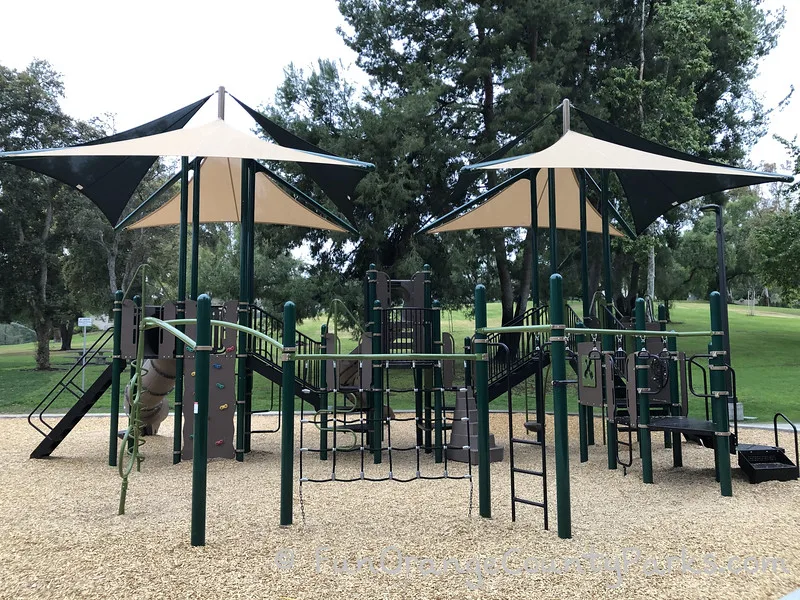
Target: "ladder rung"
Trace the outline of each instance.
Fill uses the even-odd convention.
[[[514,497],[513,500],[515,502],[521,503],[545,509],[545,504],[542,502],[537,502],[516,497]]]
[[[528,469],[520,468],[516,468],[516,467],[512,470],[516,473],[521,473],[535,476],[544,477],[544,473],[540,471],[536,471]]]
[[[512,438],[512,443],[517,443],[537,446],[541,446],[543,442],[538,442],[538,441],[521,438]]]

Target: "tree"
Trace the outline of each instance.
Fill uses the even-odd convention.
[[[49,344],[54,323],[75,316],[74,304],[65,290],[60,270],[65,240],[68,236],[69,222],[62,210],[76,193],[56,182],[28,171],[0,163],[0,233],[0,315],[5,321],[13,317],[31,321],[37,336],[36,369],[50,369]],[[22,72],[0,66],[0,150],[6,151],[58,146],[77,141],[77,133],[72,120],[62,112],[58,102],[63,93],[63,86],[59,75],[44,61],[35,60]]]

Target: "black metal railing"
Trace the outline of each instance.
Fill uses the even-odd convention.
[[[545,332],[528,332],[524,333],[495,333],[487,335],[487,342],[489,350],[489,384],[493,383],[505,377],[510,373],[538,357],[542,347],[549,339],[549,334]],[[504,324],[504,326],[521,326],[540,325],[547,322],[548,310],[547,305],[531,307],[524,313]]]
[[[251,304],[249,308],[250,327],[272,338],[278,342],[282,342],[283,332],[283,321],[260,307]],[[321,361],[295,361],[295,377],[310,388],[317,389],[321,387],[320,367]],[[271,344],[257,338],[249,338],[248,353],[276,366],[280,367],[282,363],[281,351]],[[310,337],[298,331],[295,338],[296,353],[321,354],[321,342]]]
[[[381,327],[381,341],[382,353],[392,354],[411,353],[430,353],[432,349],[432,327],[433,309],[400,307],[391,307],[380,309]]]
[[[86,367],[93,363],[95,359],[113,339],[113,328],[105,331],[86,351],[85,355],[80,356],[58,383],[46,395],[28,415],[28,423],[45,437],[53,428],[44,418],[46,412],[64,392],[69,392],[78,400],[83,396],[84,392],[76,381]],[[34,421],[35,417],[48,431],[41,429]]]

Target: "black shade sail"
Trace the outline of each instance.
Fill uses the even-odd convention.
[[[53,178],[78,190],[96,204],[112,224],[116,224],[135,190],[159,156],[46,156],[42,157],[19,155],[0,158],[1,161],[28,169]],[[133,139],[182,129],[210,97],[209,95],[196,102],[150,122],[117,134],[79,145],[90,146]]]
[[[637,234],[644,232],[648,226],[673,208],[695,198],[730,189],[771,182],[792,182],[793,177],[772,173],[762,173],[740,169],[741,174],[702,173],[649,170],[614,169],[628,199]],[[658,155],[701,164],[723,167],[727,165],[693,156],[650,141],[612,125],[579,109],[575,108],[595,138],[615,144]]]
[[[314,181],[350,221],[354,223],[354,214],[353,201],[356,187],[367,174],[367,170],[362,167],[345,167],[337,165],[298,163],[303,172]],[[236,97],[232,96],[236,101],[264,130],[279,145],[303,151],[331,156],[335,155],[295,135],[245,104]]]

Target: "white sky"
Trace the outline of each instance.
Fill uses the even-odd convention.
[[[364,77],[354,65],[355,57],[335,31],[342,22],[335,0],[230,0],[216,3],[179,0],[139,0],[129,3],[89,0],[47,0],[25,1],[0,0],[2,19],[0,27],[0,64],[22,70],[34,57],[46,59],[62,74],[67,92],[63,107],[70,116],[85,119],[105,113],[115,113],[117,130],[124,130],[165,114],[215,91],[220,84],[252,107],[272,99],[288,62],[307,69],[319,58],[340,59],[349,70],[349,75],[363,82]],[[775,107],[794,83],[800,96],[800,70],[795,69],[800,52],[800,2],[796,0],[765,0],[763,7],[772,10],[787,4],[787,21],[778,46],[762,65],[753,87],[768,107]],[[781,112],[773,115],[770,131],[791,139],[800,132],[800,97]],[[782,163],[788,156],[769,135],[754,147],[751,160]],[[228,101],[226,119],[238,127],[250,129],[252,122],[232,101]],[[209,102],[196,119],[202,123],[216,117],[216,102]]]

